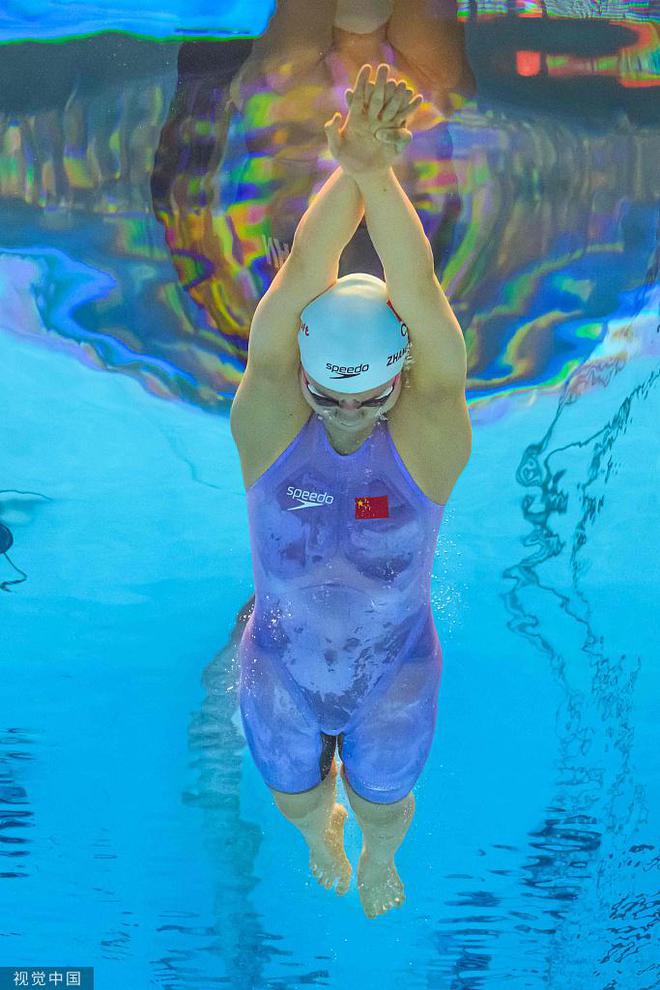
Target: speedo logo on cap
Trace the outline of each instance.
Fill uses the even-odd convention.
[[[352,377],[362,373],[368,371],[370,366],[367,362],[356,366],[339,366],[335,364],[326,363],[326,369],[331,372],[335,373],[333,377],[342,379]]]

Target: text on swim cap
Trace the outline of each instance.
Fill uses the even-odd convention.
[[[390,366],[401,358],[405,354],[407,350],[407,346],[399,351],[393,354],[388,355],[387,359],[386,366]]]
[[[390,299],[387,300],[387,305],[392,311],[399,321],[401,325],[400,328],[400,332],[402,336],[408,335],[408,327],[406,323],[401,320],[401,318],[395,309]]]
[[[309,328],[308,324],[301,320],[300,323],[300,332],[307,336],[309,336]]]

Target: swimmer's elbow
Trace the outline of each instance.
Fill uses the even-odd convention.
[[[312,267],[295,247],[275,276],[270,287],[258,303],[251,322],[248,345],[248,362],[255,366],[267,368],[276,364],[297,365],[299,355],[297,338],[301,312],[309,302],[335,283],[337,279],[338,264]]]

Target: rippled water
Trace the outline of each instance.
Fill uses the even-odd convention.
[[[51,53],[61,72],[31,105],[19,88],[4,90],[1,151],[0,458],[0,965],[95,965],[97,986],[188,988],[406,987],[451,990],[651,990],[660,986],[660,770],[658,757],[657,512],[660,311],[657,168],[659,137],[645,81],[657,64],[648,11],[635,4],[638,65],[619,59],[620,108],[593,121],[582,104],[544,111],[488,54],[483,27],[505,4],[472,4],[468,41],[480,93],[459,107],[448,129],[430,125],[416,140],[409,182],[469,345],[473,455],[445,510],[433,577],[433,607],[445,658],[435,742],[416,792],[416,817],[396,860],[408,897],[402,910],[368,921],[355,888],[339,899],[309,878],[304,841],[278,812],[247,751],[237,708],[235,646],[252,592],[245,497],[226,410],[237,381],[253,303],[269,280],[309,192],[301,156],[269,173],[267,155],[242,173],[265,118],[246,110],[228,135],[223,205],[211,208],[221,248],[212,258],[222,291],[204,296],[205,242],[198,229],[155,214],[150,181],[176,81],[175,49],[145,41],[71,40]],[[90,61],[77,86],[56,96],[58,79],[82,51]],[[355,868],[362,838],[352,817],[347,826],[347,851]],[[605,77],[603,66],[580,77],[572,66],[574,93]],[[11,45],[13,65],[35,66],[34,52]],[[117,43],[128,60],[109,79]]]

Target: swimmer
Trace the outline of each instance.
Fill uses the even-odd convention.
[[[370,919],[404,903],[404,889],[393,859],[412,822],[416,802],[412,790],[427,760],[434,735],[442,653],[431,610],[430,579],[439,528],[448,498],[471,453],[471,427],[465,398],[466,354],[462,332],[435,274],[432,250],[418,217],[390,167],[413,137],[406,125],[421,97],[389,77],[389,67],[364,64],[347,96],[348,114],[336,114],[324,125],[328,146],[338,166],[300,219],[290,254],[257,306],[250,329],[247,367],[232,406],[230,421],[246,487],[255,588],[254,606],[239,643],[241,717],[249,750],[280,811],[300,832],[308,845],[311,871],[321,885],[343,896],[349,889],[352,869],[344,850],[343,832],[348,810],[336,800],[337,750],[346,794],[364,836],[356,883],[364,912]],[[359,272],[338,278],[340,255],[364,217],[386,279]]]

